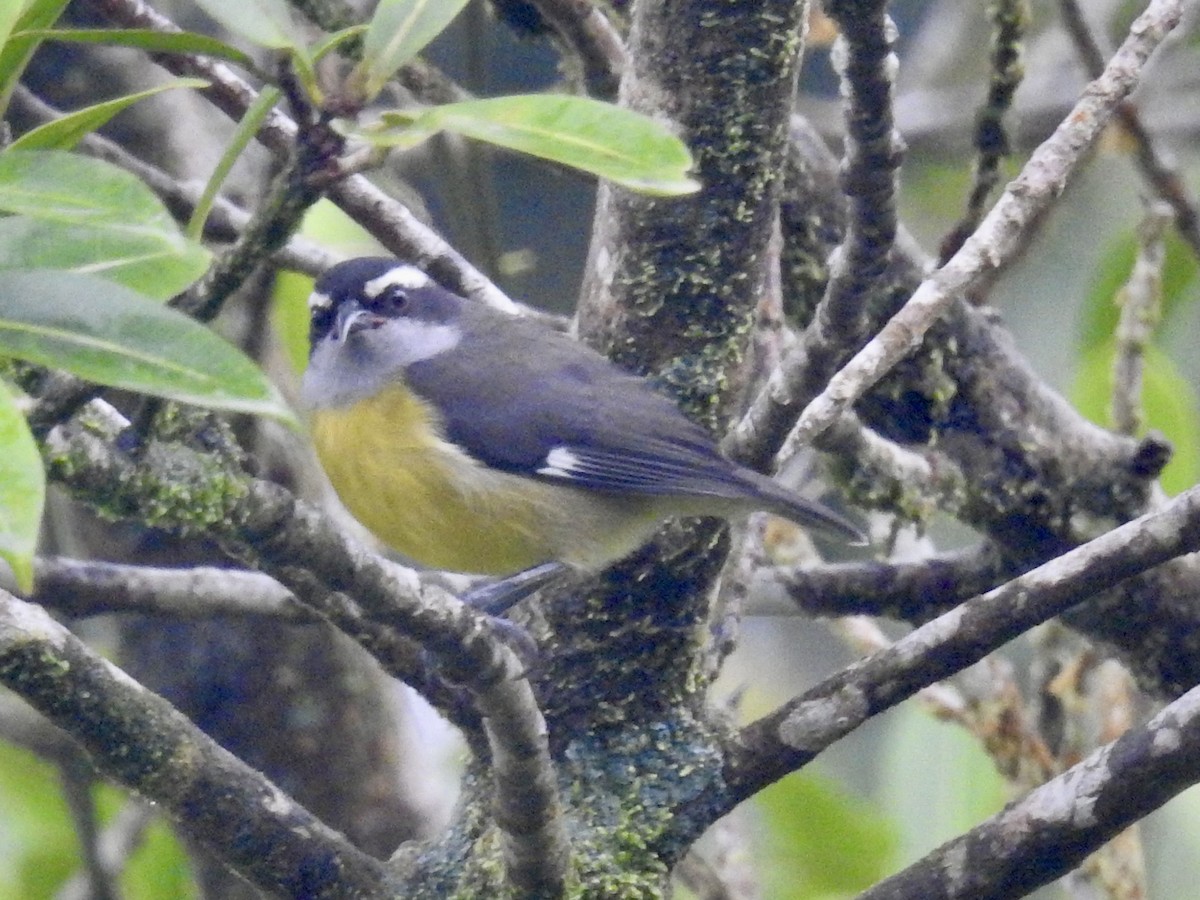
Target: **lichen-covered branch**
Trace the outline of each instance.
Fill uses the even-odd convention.
[[[112,447],[122,422],[100,410],[87,427],[63,426],[50,433],[46,448],[50,476],[112,516],[127,517],[175,531],[206,534],[220,541],[227,553],[275,577],[301,601],[368,649],[392,672],[411,682],[455,722],[486,733],[496,777],[496,802],[509,876],[515,884],[549,889],[563,884],[567,844],[543,721],[524,673],[524,665],[485,618],[441,590],[420,587],[413,573],[387,566],[342,535],[325,517],[274,483],[251,479],[213,457],[176,442],[154,441],[133,461]],[[427,654],[432,654],[445,678],[469,690],[472,706],[427,668]]]
[[[862,893],[859,900],[900,900],[904,898],[939,898],[943,900],[1015,900],[1067,873],[1105,842],[1200,779],[1200,688],[1195,688],[1167,706],[1144,725],[1130,731],[965,834],[945,844],[915,864]]]
[[[988,199],[1000,180],[1002,162],[1011,153],[1011,143],[1003,122],[1024,75],[1022,59],[1023,43],[1031,16],[1028,0],[993,0],[988,9],[993,26],[990,51],[990,77],[986,99],[976,116],[974,135],[976,154],[972,183],[963,216],[947,235],[939,249],[939,266],[956,253],[966,239],[976,228],[983,217]]]
[[[0,590],[0,680],[82,744],[103,772],[165,808],[188,832],[219,853],[226,862],[260,887],[287,895],[317,898],[387,898],[392,896],[383,863],[359,851],[293,801],[261,775],[215,743],[165,701],[145,689],[97,655],[40,609]]]

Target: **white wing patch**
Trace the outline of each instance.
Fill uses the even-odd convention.
[[[332,306],[332,299],[328,294],[314,290],[310,295],[307,302],[308,308],[311,312],[328,309]]]
[[[416,289],[428,286],[433,282],[429,276],[419,269],[411,265],[402,264],[367,282],[363,286],[363,295],[369,299],[374,299],[389,287],[394,286],[407,289]]]
[[[537,474],[563,478],[573,478],[581,463],[579,457],[568,448],[564,446],[559,446],[551,449],[545,459],[545,465],[537,470]]]

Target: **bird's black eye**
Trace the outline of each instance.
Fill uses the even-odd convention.
[[[394,317],[404,313],[409,303],[409,294],[402,288],[396,285],[390,285],[367,304],[367,308],[378,314],[390,317]]]

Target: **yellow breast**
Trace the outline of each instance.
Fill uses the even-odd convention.
[[[487,574],[508,574],[560,556],[549,536],[560,532],[562,512],[554,490],[483,466],[443,439],[429,407],[399,384],[375,396],[346,407],[321,409],[312,416],[312,433],[317,453],[338,495],[352,514],[384,543],[417,562],[435,568]]]

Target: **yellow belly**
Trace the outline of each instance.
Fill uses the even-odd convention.
[[[317,453],[334,488],[349,511],[381,541],[416,562],[438,569],[496,575],[510,574],[545,561],[559,560],[585,568],[594,568],[631,551],[652,531],[659,518],[646,504],[622,502],[563,486],[551,485],[488,469],[442,439],[425,404],[399,385],[348,407],[319,409],[312,416],[312,434]]]

